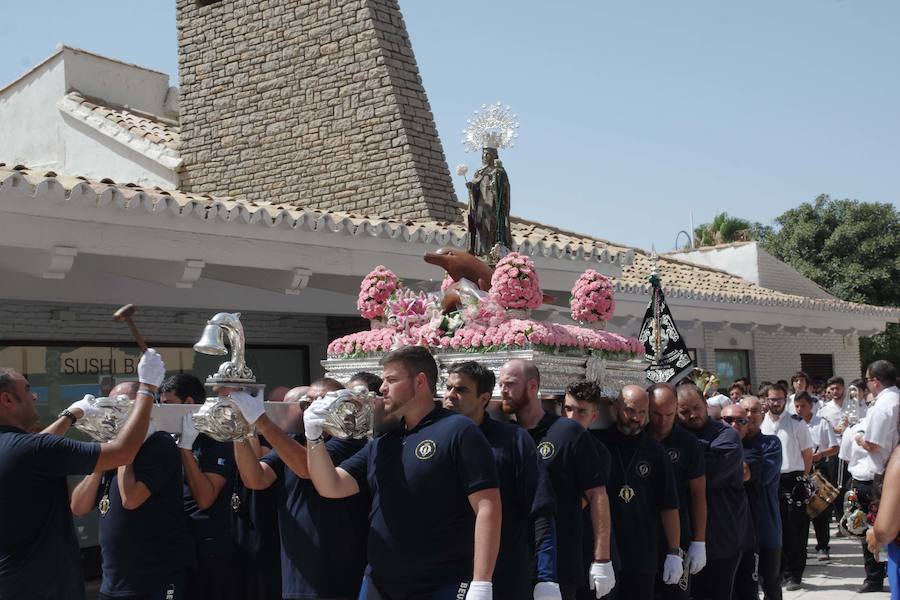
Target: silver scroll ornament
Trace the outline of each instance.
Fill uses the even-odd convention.
[[[247,421],[229,396],[207,398],[206,402],[194,413],[192,418],[195,428],[215,440],[221,442],[243,441],[251,438],[255,435],[254,428]]]
[[[345,389],[329,392],[322,398],[332,401],[327,410],[323,430],[333,437],[341,439],[361,439],[373,436],[374,416],[374,403],[375,394],[362,387],[351,389]]]
[[[94,409],[90,415],[77,420],[74,427],[99,442],[104,443],[115,439],[129,417],[134,402],[126,395],[119,395],[115,397],[102,397],[94,398],[90,401]]]
[[[194,346],[195,351],[210,355],[226,355],[230,346],[231,352],[230,360],[223,362],[216,373],[207,377],[205,386],[214,391],[219,388],[230,388],[239,389],[251,394],[262,393],[264,386],[256,383],[255,375],[245,362],[245,337],[239,313],[228,313],[222,312],[215,315],[209,320],[199,340]],[[207,398],[205,402],[193,416],[194,425],[197,430],[220,442],[247,440],[254,435],[254,430],[228,395]]]

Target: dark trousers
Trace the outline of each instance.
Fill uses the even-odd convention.
[[[809,520],[805,506],[802,502],[798,504],[795,494],[797,484],[803,473],[798,471],[782,474],[779,483],[779,489],[780,511],[782,523],[782,545],[781,572],[783,577],[797,583],[801,583],[807,560],[807,546],[809,530]]]
[[[98,600],[187,600],[186,589],[186,581],[184,571],[180,571],[167,578],[167,581],[159,586],[156,590],[145,594],[138,594],[130,596],[109,596],[101,592],[98,596]]]
[[[237,553],[225,556],[213,557],[198,556],[197,568],[188,572],[187,577],[187,600],[243,600],[243,595],[240,588],[239,563]]]
[[[781,561],[781,548],[761,548],[759,551],[758,572],[759,582],[764,594],[764,600],[782,600],[782,593],[780,567]]]
[[[708,560],[703,570],[693,576],[692,585],[692,599],[697,600],[731,600],[737,568],[743,555],[739,553],[733,557],[724,559]]]
[[[864,559],[865,577],[865,582],[882,585],[886,574],[886,563],[877,561],[876,557],[869,551],[865,539],[863,537],[861,544],[862,551]],[[864,510],[868,511],[872,498],[873,481],[860,481],[853,478],[852,485],[856,492],[859,503]]]
[[[654,596],[655,575],[651,573],[643,573],[621,572],[616,574],[616,585],[608,597],[612,600],[652,600]]]
[[[830,551],[830,524],[832,516],[832,505],[828,507],[812,521],[815,533],[816,541],[816,551],[823,550]]]
[[[758,567],[759,553],[754,549],[745,551],[738,566],[735,576],[732,595],[732,600],[759,600],[759,586]]]

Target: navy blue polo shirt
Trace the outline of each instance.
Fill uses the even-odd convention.
[[[500,486],[492,451],[485,437],[470,419],[437,406],[411,430],[401,426],[370,441],[361,451],[339,466],[357,480],[361,488],[368,486],[372,495],[368,555],[373,583],[390,597],[427,593],[444,584],[472,580],[475,516],[469,501],[469,494]]]
[[[635,435],[624,435],[615,426],[605,430],[591,431],[611,450],[611,471],[607,488],[613,529],[620,532],[616,539],[623,572],[653,576],[657,571],[657,558],[660,553],[659,545],[660,533],[660,511],[678,508],[678,495],[670,462],[663,446],[643,431]],[[623,490],[626,485],[634,491],[630,498]]]
[[[122,504],[116,469],[103,473],[98,491],[98,502],[108,491],[109,511],[99,515],[99,537],[101,549],[103,574],[101,592],[111,596],[130,596],[150,593],[165,583],[172,574],[194,566],[195,554],[183,508],[182,489],[183,473],[180,453],[172,436],[165,432],[155,432],[143,443],[133,462],[135,481],[143,483],[150,491],[150,497],[138,508],[127,511]]]
[[[492,580],[495,597],[512,599],[530,597],[533,587],[533,578],[528,575],[535,572],[535,562],[532,550],[534,518],[538,516],[551,516],[555,509],[555,500],[548,476],[541,476],[542,467],[533,441],[524,429],[513,424],[497,421],[486,414],[479,428],[485,436],[492,450],[500,482],[502,509],[501,544]],[[555,580],[555,573],[548,580]]]
[[[743,483],[743,449],[739,434],[732,428],[712,419],[708,420],[698,431],[691,430],[698,439],[704,452],[706,467],[707,499],[707,555],[710,560],[733,558],[744,550],[753,547],[753,533],[747,498]]]
[[[758,473],[758,501],[754,511],[752,500],[750,500],[750,507],[756,531],[756,540],[759,548],[764,549],[780,548],[782,541],[782,527],[778,495],[778,491],[782,461],[782,444],[777,436],[758,433],[754,438],[742,440],[746,456],[748,443],[757,449],[760,454]]]
[[[233,453],[233,445],[229,442],[219,442],[201,433],[194,442],[192,450],[202,472],[216,474],[225,478],[225,484],[213,504],[205,510],[201,510],[193,497],[189,485],[185,479],[183,487],[184,509],[189,518],[190,533],[194,540],[198,556],[209,558],[229,555],[236,552],[231,530],[231,501],[236,473],[236,466]]]
[[[608,465],[604,465],[588,432],[573,420],[546,413],[534,428],[528,431],[537,446],[538,452],[548,470],[555,495],[557,508],[556,517],[558,544],[557,567],[559,584],[576,585],[580,582],[582,573],[582,535],[589,535],[593,532],[582,532],[582,500],[586,491],[593,488],[605,486],[609,476]]]
[[[0,426],[0,599],[57,600],[61,598],[79,600],[85,597],[79,548],[71,515],[66,475],[89,475],[94,471],[100,452],[100,444],[79,442],[48,434],[31,434],[14,427]]]
[[[696,437],[676,422],[667,438],[660,441],[665,450],[673,470],[674,480],[678,493],[681,541],[681,547],[686,550],[693,539],[693,530],[691,518],[691,502],[689,482],[697,478],[705,475],[705,463],[703,451]]]
[[[271,467],[278,477],[276,484],[279,496],[278,507],[278,523],[281,536],[282,594],[286,599],[356,597],[359,592],[366,563],[366,539],[369,527],[368,516],[370,502],[367,488],[363,485],[359,494],[343,499],[327,499],[319,495],[311,481],[298,476],[288,468],[274,449],[261,460]],[[338,464],[352,456],[366,444],[363,440],[343,440],[332,438],[325,443],[333,463]],[[295,440],[303,442],[302,436],[295,436]]]

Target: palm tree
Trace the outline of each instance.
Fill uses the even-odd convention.
[[[694,232],[694,243],[695,247],[716,245],[741,241],[747,241],[752,239],[751,230],[751,223],[745,219],[730,217],[725,211],[715,216],[711,223],[703,224],[696,228]]]

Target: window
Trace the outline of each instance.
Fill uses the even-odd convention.
[[[38,413],[43,424],[51,423],[59,412],[86,394],[105,396],[113,386],[120,382],[137,379],[137,366],[141,352],[135,347],[54,344],[50,345],[34,345],[0,346],[0,365],[13,368],[26,375],[37,398]],[[309,354],[307,346],[287,347],[261,347],[247,346],[246,359],[258,381],[270,388],[282,385],[292,387],[309,382]],[[228,356],[212,356],[196,353],[192,347],[164,346],[156,347],[163,358],[169,375],[181,372],[191,373],[203,380],[217,369]]]
[[[810,383],[817,381],[825,381],[834,375],[833,362],[833,354],[801,354],[801,370],[805,373],[809,375],[811,379]]]
[[[716,374],[720,382],[720,388],[728,388],[738,377],[749,377],[749,360],[748,351],[744,350],[723,350],[715,349]]]

